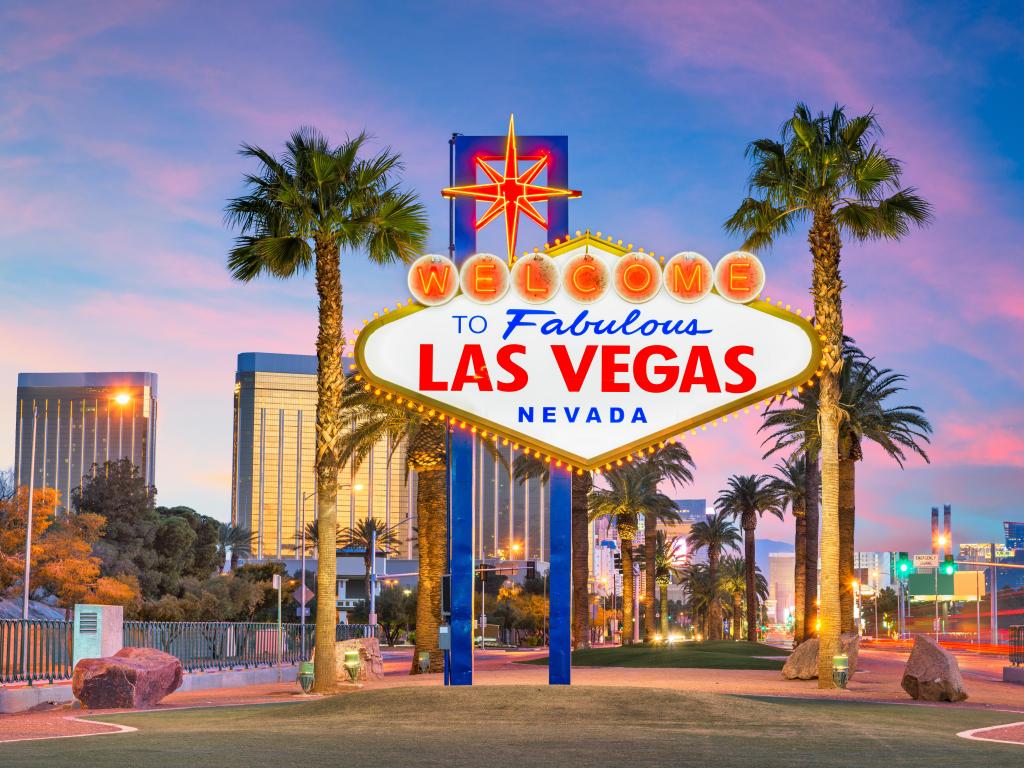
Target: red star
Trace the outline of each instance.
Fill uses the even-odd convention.
[[[444,197],[469,197],[476,200],[490,202],[490,206],[474,225],[478,231],[501,215],[505,217],[506,234],[509,263],[513,259],[516,248],[519,214],[524,214],[545,230],[548,226],[547,221],[532,204],[558,197],[581,197],[581,191],[542,186],[533,183],[548,163],[549,157],[545,154],[521,175],[518,171],[518,157],[513,115],[510,119],[504,159],[504,172],[500,173],[478,157],[475,162],[489,179],[491,183],[475,184],[447,188],[441,191]]]

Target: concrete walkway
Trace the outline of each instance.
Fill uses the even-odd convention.
[[[602,687],[633,686],[697,692],[915,704],[899,686],[907,653],[867,648],[861,651],[857,673],[846,690],[818,689],[816,681],[785,681],[777,671],[573,667],[573,684]],[[961,653],[958,658],[970,699],[956,704],[926,704],[930,706],[994,709],[1024,713],[1024,687],[1001,682],[1002,660]],[[0,717],[0,740],[113,733],[117,728],[75,719],[79,717],[100,718],[111,710],[83,710],[67,706]],[[307,701],[312,697],[303,696],[294,682],[173,693],[160,705],[159,710],[187,707],[226,706]],[[515,663],[545,656],[547,652],[489,650],[477,652],[474,682],[479,685],[547,685],[547,667]],[[360,691],[403,686],[441,686],[442,675],[409,676],[412,650],[385,650],[385,678],[345,690],[343,695],[358,695]],[[1001,738],[1017,738],[1020,729],[1000,734]]]

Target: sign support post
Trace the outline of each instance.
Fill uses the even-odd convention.
[[[571,636],[572,596],[571,569],[572,552],[571,539],[571,472],[555,467],[550,474],[550,549],[549,586],[550,623],[549,636],[549,685],[569,685],[571,680]]]
[[[464,429],[456,429],[451,432],[449,457],[451,472],[450,495],[451,587],[451,618],[450,685],[473,685],[473,618],[472,613],[475,564],[473,551],[474,529],[472,487],[472,459],[473,441],[471,432]]]

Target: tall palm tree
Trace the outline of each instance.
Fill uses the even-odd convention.
[[[910,187],[901,187],[902,165],[875,142],[881,130],[874,112],[850,118],[838,104],[828,113],[815,114],[802,102],[782,127],[780,140],[760,139],[750,143],[747,152],[752,164],[748,195],[725,223],[726,230],[744,235],[744,248],[761,249],[772,245],[778,237],[794,230],[799,223],[810,221],[808,240],[812,257],[812,288],[815,321],[824,341],[819,407],[821,434],[822,537],[821,628],[819,650],[819,687],[831,687],[830,670],[832,658],[839,650],[840,618],[839,571],[839,434],[842,412],[839,402],[839,375],[842,365],[843,320],[840,263],[843,236],[856,240],[883,239],[899,240],[908,234],[911,224],[922,226],[931,220],[931,206]]]
[[[644,557],[645,579],[644,610],[644,632],[645,638],[649,643],[657,631],[655,624],[656,551],[658,524],[677,522],[680,518],[677,507],[673,506],[660,513],[648,512],[644,518]],[[674,487],[682,486],[692,482],[695,464],[688,450],[682,443],[668,442],[643,459],[643,462],[656,469],[659,476],[658,482],[668,482]]]
[[[339,451],[339,460],[357,468],[381,440],[388,440],[394,452],[401,443],[406,445],[406,471],[416,472],[416,527],[419,558],[419,577],[416,608],[416,641],[410,674],[420,673],[416,659],[421,651],[430,654],[429,672],[443,672],[443,655],[438,648],[438,631],[441,621],[441,597],[442,579],[447,567],[447,473],[447,426],[433,412],[400,400],[376,397],[372,389],[353,377],[346,383],[341,410],[353,426],[343,437]]]
[[[741,638],[741,628],[743,621],[747,576],[746,560],[741,557],[725,557],[722,563],[722,580],[723,590],[731,596],[732,603],[731,612],[732,617],[730,638],[735,641]],[[767,579],[755,564],[754,568],[755,580],[755,592],[761,602],[767,599],[769,594]]]
[[[799,453],[775,466],[776,474],[771,482],[784,510],[787,505],[791,510],[795,523],[794,550],[795,554],[794,575],[794,643],[799,645],[806,637],[807,543],[806,497],[807,489],[807,470],[808,460],[806,455]]]
[[[572,648],[588,648],[590,643],[589,582],[589,538],[588,499],[593,487],[593,475],[588,471],[577,470],[572,476],[571,483],[572,606],[573,610]],[[549,464],[540,459],[525,453],[516,457],[513,463],[513,477],[520,485],[531,479],[540,479],[543,483],[549,480]]]
[[[744,535],[744,557],[746,565],[747,641],[756,642],[757,618],[757,602],[755,560],[755,541],[757,521],[766,512],[783,519],[783,512],[770,475],[732,475],[727,482],[727,486],[715,501],[715,507],[719,514],[727,514],[740,520]]]
[[[650,513],[657,515],[665,514],[676,507],[670,499],[656,488],[660,475],[658,468],[643,462],[635,462],[620,467],[603,474],[608,487],[594,489],[590,495],[590,520],[606,516],[614,522],[620,543],[623,578],[623,624],[622,633],[624,645],[631,643],[633,634],[634,560],[634,540],[638,532],[640,516]]]
[[[916,454],[928,462],[929,458],[921,443],[928,443],[932,427],[919,406],[889,406],[887,399],[905,390],[902,385],[906,377],[889,369],[876,367],[872,360],[851,345],[844,356],[844,364],[840,377],[840,403],[844,416],[840,429],[840,562],[842,630],[849,633],[855,630],[853,614],[853,580],[855,524],[855,463],[863,459],[863,442],[867,440],[875,443],[902,468],[910,453]],[[774,444],[769,452],[810,441],[812,450],[820,447],[815,390],[811,388],[790,400],[794,407],[769,409],[762,428],[774,430],[765,441]]]
[[[364,564],[364,578],[368,596],[371,588],[370,577],[373,556],[379,552],[383,553],[388,556],[398,555],[400,540],[396,533],[388,528],[385,521],[369,518],[364,518],[353,527],[347,528],[338,533],[342,541],[342,546],[362,551]]]
[[[678,575],[682,572],[685,561],[685,543],[680,536],[669,540],[665,530],[659,530],[656,537],[655,572],[655,578],[660,594],[660,631],[663,637],[668,635],[669,629],[668,602],[668,589],[674,576]]]
[[[315,466],[321,550],[328,551],[337,534],[336,502],[342,426],[340,408],[344,379],[341,360],[344,348],[340,251],[363,252],[370,261],[379,264],[411,260],[424,245],[428,228],[425,210],[414,193],[400,189],[398,179],[402,166],[399,155],[388,148],[367,158],[365,133],[334,146],[314,128],[302,128],[292,134],[281,157],[248,143],[241,146],[240,155],[257,161],[257,171],[245,175],[246,193],[228,202],[225,220],[240,231],[227,261],[232,277],[246,283],[263,274],[285,279],[314,269],[319,306],[319,329],[315,347],[318,356]],[[336,559],[319,558],[317,570],[316,653],[314,691],[323,692],[335,688]]]
[[[254,533],[248,528],[228,523],[222,523],[219,527],[219,551],[222,559],[233,570],[237,567],[240,559],[251,556]]]
[[[708,576],[712,583],[717,583],[719,566],[724,549],[737,550],[740,542],[739,532],[727,515],[714,514],[707,517],[706,521],[700,521],[693,525],[687,538],[687,542],[692,554],[706,547],[708,559]],[[721,640],[723,630],[721,604],[713,600],[709,606],[709,625],[706,637],[710,640]]]

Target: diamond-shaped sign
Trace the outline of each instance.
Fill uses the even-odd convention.
[[[804,318],[767,302],[733,303],[714,292],[693,303],[683,303],[663,290],[645,303],[630,303],[611,290],[594,303],[579,303],[562,290],[543,303],[527,303],[512,289],[496,302],[481,304],[462,294],[439,306],[408,306],[374,320],[358,334],[355,359],[368,386],[424,406],[425,412],[463,421],[575,466],[593,469],[812,380],[821,356],[818,335]],[[549,252],[559,264],[582,254],[602,260],[612,269],[624,250],[585,238]]]
[[[307,587],[301,586],[293,592],[293,599],[302,606],[306,605],[314,596],[314,592]]]

